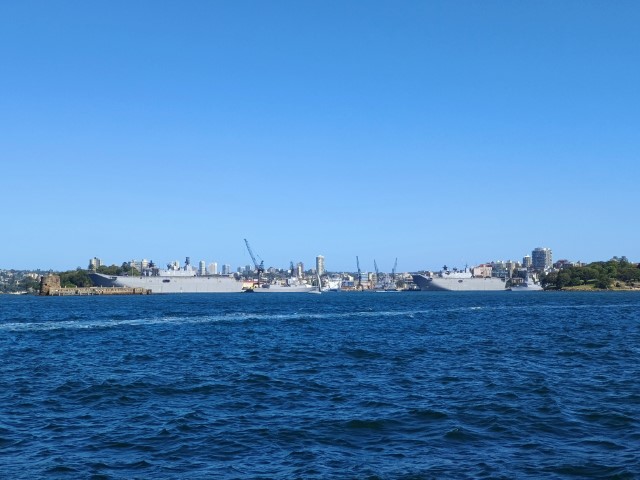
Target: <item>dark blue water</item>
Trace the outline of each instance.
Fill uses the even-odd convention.
[[[508,478],[640,478],[640,294],[630,293],[422,293],[290,295],[196,295],[51,298],[0,296],[0,478]]]

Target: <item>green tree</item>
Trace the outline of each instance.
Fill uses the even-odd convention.
[[[96,272],[99,273],[106,275],[121,275],[122,273],[122,268],[115,265],[107,266],[102,265],[104,266],[97,267]]]
[[[577,272],[580,278],[583,282],[583,283],[587,283],[591,280],[593,280],[597,278],[599,274],[597,270],[596,269],[589,266],[584,266],[586,267],[579,268]]]
[[[629,284],[640,280],[640,268],[630,264],[626,264],[628,265],[623,265],[619,268],[618,273],[617,279],[621,281],[625,282]]]
[[[594,285],[596,288],[603,289],[609,289],[611,284],[611,278],[605,274],[600,275]]]
[[[123,262],[121,269],[122,273],[121,274],[133,276],[138,276],[141,274],[140,273],[136,268],[132,267],[131,266],[128,262]]]
[[[561,289],[565,287],[570,285],[571,281],[571,275],[569,271],[565,270],[563,271],[562,271],[557,274],[556,283],[556,287],[557,289]]]
[[[60,273],[61,287],[89,287],[93,285],[91,280],[86,271],[80,270],[73,271],[69,271]]]
[[[40,287],[40,281],[32,278],[30,277],[24,277],[19,283],[22,288],[20,288],[29,292],[35,292],[39,291]]]
[[[540,280],[541,286],[546,289],[549,289],[556,288],[557,274],[558,276],[557,272],[552,272],[545,274],[541,275]]]

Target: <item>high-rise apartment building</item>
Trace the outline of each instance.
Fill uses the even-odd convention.
[[[320,255],[319,254],[316,258],[316,271],[319,276],[323,275],[325,271],[325,261],[324,256]]]
[[[222,274],[225,275],[229,275],[231,272],[231,266],[227,264],[226,264],[222,266]]]
[[[552,252],[550,248],[546,248],[538,247],[533,250],[531,255],[532,259],[532,265],[533,269],[540,271],[544,271],[550,269],[553,263],[552,260]]]
[[[199,275],[206,275],[206,262],[203,260],[202,259],[199,263]]]
[[[143,259],[139,261],[137,260],[132,260],[129,262],[129,266],[139,271],[137,272],[140,272],[148,268],[150,263],[148,259]]]
[[[99,267],[103,266],[104,265],[101,259],[96,257],[90,259],[89,266],[91,270],[95,270]]]
[[[304,276],[304,264],[301,262],[300,261],[297,265],[296,270],[296,276],[299,278],[303,278]]]
[[[523,257],[523,267],[528,269],[528,268],[532,267],[532,257],[528,255],[527,255]]]
[[[208,269],[210,274],[213,275],[217,275],[218,273],[218,266],[217,262],[212,262],[211,264],[210,262]]]

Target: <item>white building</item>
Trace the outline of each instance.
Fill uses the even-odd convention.
[[[320,255],[319,254],[316,258],[316,271],[319,276],[323,275],[325,272],[325,261],[324,256]]]
[[[99,267],[103,266],[104,265],[101,259],[96,257],[95,257],[89,260],[91,261],[89,263],[90,269],[95,270]]]

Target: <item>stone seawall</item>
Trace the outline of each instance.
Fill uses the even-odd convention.
[[[53,296],[69,296],[74,295],[78,296],[87,295],[143,295],[150,294],[151,290],[140,288],[116,287],[97,287],[75,288],[72,287],[68,288],[51,289],[46,293],[40,295]]]

